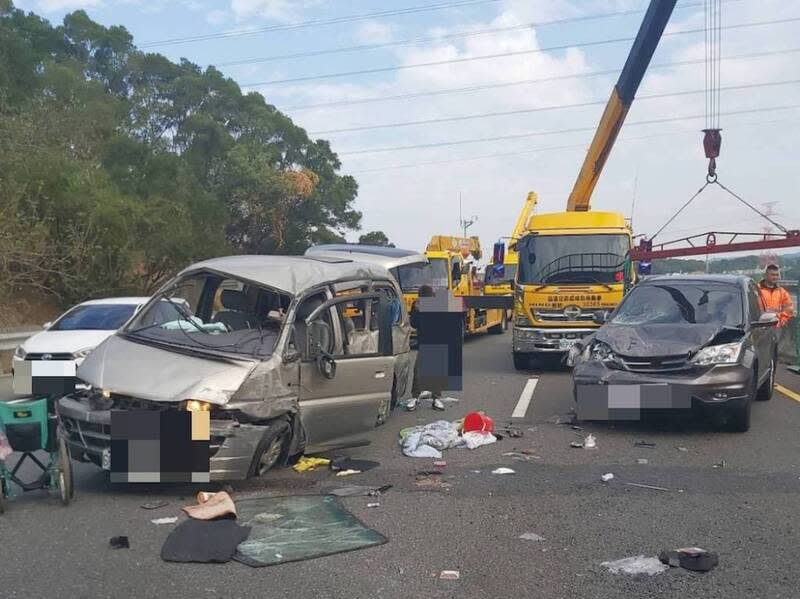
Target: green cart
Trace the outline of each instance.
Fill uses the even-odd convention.
[[[73,496],[73,478],[69,450],[64,440],[58,433],[59,423],[55,413],[53,399],[43,398],[34,400],[26,399],[0,402],[0,431],[7,440],[4,453],[8,453],[9,445],[13,455],[19,455],[12,469],[7,464],[10,455],[4,460],[0,459],[0,513],[4,512],[5,500],[14,496],[12,483],[26,491],[46,489],[59,493],[62,503],[68,505]],[[32,463],[40,473],[37,479],[29,481],[22,480],[17,474],[25,463]],[[34,454],[39,451],[45,451],[49,456],[46,464]]]

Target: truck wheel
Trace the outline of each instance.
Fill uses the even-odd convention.
[[[285,456],[290,438],[289,424],[284,421],[276,421],[269,425],[255,451],[248,476],[250,478],[258,476],[262,476],[279,463]]]
[[[516,370],[525,370],[529,368],[530,361],[528,356],[525,354],[514,352],[513,355],[513,360],[514,366]]]
[[[756,396],[756,400],[761,401],[767,401],[771,399],[774,391],[776,366],[777,362],[776,358],[773,356],[769,366],[769,376],[762,386],[760,387]]]
[[[506,331],[508,326],[507,323],[507,318],[504,310],[502,315],[501,322],[489,328],[488,332],[492,334],[502,334]]]

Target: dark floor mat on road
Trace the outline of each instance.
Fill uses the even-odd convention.
[[[246,526],[239,526],[234,519],[221,519],[208,521],[189,518],[172,530],[162,546],[161,556],[164,561],[177,562],[222,563],[230,561],[236,552],[237,546],[247,539],[251,529]]]
[[[304,560],[360,549],[385,543],[387,539],[379,533],[367,527],[341,505],[334,496],[294,496],[241,499],[236,502],[239,522],[253,528],[247,540],[239,544],[234,559],[252,567],[259,567]]]

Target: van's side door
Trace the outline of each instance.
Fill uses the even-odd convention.
[[[381,303],[378,293],[367,293],[335,298],[326,302],[307,319],[306,339],[297,339],[299,344],[307,344],[300,367],[300,415],[307,437],[306,451],[317,451],[365,442],[367,438],[364,433],[374,428],[382,403],[390,401],[394,359],[391,353],[391,342],[386,343],[382,336],[392,333],[382,330],[370,330],[369,322],[374,303]],[[332,379],[325,376],[319,362],[325,360],[336,365]],[[327,335],[324,330],[330,327],[330,337],[319,347],[319,338]]]

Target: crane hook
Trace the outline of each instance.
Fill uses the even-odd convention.
[[[706,179],[708,183],[713,183],[717,181],[716,166],[716,158],[719,156],[721,147],[721,129],[704,129],[703,146],[706,158],[709,159],[708,171]]]

